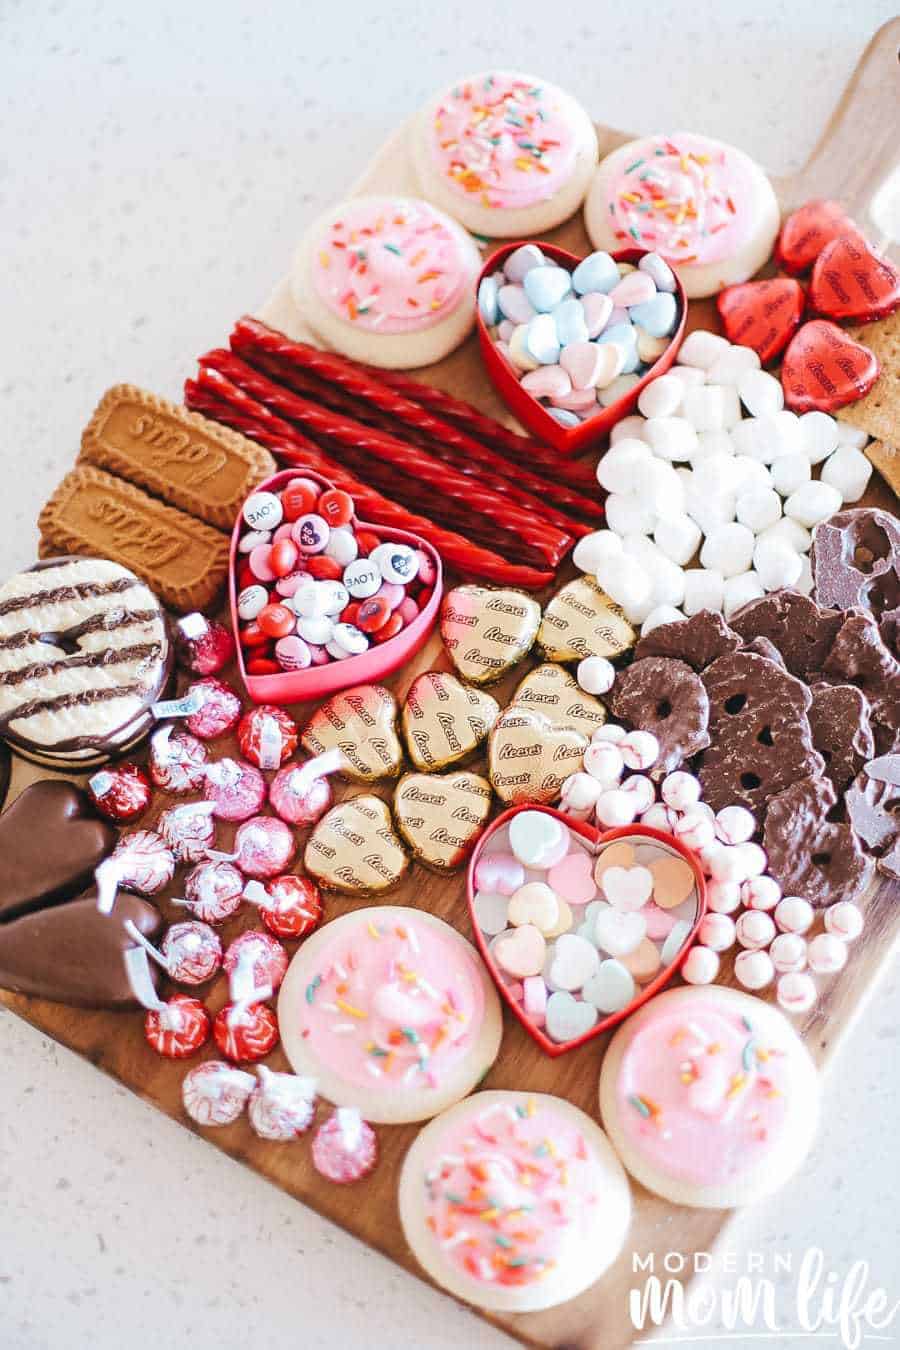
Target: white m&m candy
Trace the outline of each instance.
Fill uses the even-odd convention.
[[[276,528],[281,522],[283,518],[283,508],[280,498],[273,493],[264,491],[251,494],[244,503],[243,512],[243,519],[252,531],[268,531]]]
[[[359,559],[350,563],[344,570],[342,579],[343,583],[350,595],[355,599],[364,599],[373,595],[379,590],[383,579],[378,566],[369,559]]]
[[[237,608],[240,619],[246,622],[253,621],[269,602],[269,595],[266,589],[261,585],[254,584],[242,589],[237,598]]]
[[[405,585],[415,580],[419,570],[419,557],[415,550],[403,543],[383,543],[372,550],[369,560],[377,566],[383,579],[391,583]]]

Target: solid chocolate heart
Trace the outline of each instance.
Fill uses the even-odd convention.
[[[345,760],[344,776],[360,782],[373,782],[382,778],[396,776],[402,764],[403,752],[397,733],[398,706],[392,694],[385,687],[362,685],[335,694],[319,707],[308,722],[301,739],[304,747],[310,754],[318,755],[332,749],[340,749]]]
[[[581,576],[565,586],[553,596],[545,609],[536,642],[548,660],[564,662],[579,660],[592,654],[612,658],[634,646],[636,635],[619,606],[614,603],[591,577]]]
[[[25,789],[0,818],[0,855],[4,859],[0,884],[0,924],[35,909],[55,904],[75,894],[91,881],[96,867],[112,852],[117,840],[116,828],[97,816],[86,794],[71,783],[48,779],[34,783]]]
[[[490,695],[464,685],[453,675],[445,672],[429,671],[419,676],[410,687],[401,715],[401,725],[410,759],[418,769],[433,771],[456,763],[477,750],[487,737],[499,714],[499,704]]]
[[[733,343],[754,348],[763,364],[771,362],[784,349],[800,323],[805,305],[805,296],[800,283],[791,278],[778,277],[760,281],[753,281],[727,287],[717,297],[717,306],[727,338]]]
[[[554,725],[546,715],[533,709],[513,705],[502,714],[496,723],[489,739],[489,776],[496,794],[507,803],[550,803],[558,799],[563,781],[571,774],[580,770],[589,739],[575,728]]]
[[[304,857],[304,869],[325,888],[353,895],[373,895],[388,891],[400,882],[411,862],[393,828],[390,811],[385,803],[373,795],[365,794],[338,803],[319,821],[307,842]]]
[[[884,318],[900,306],[900,270],[888,259],[876,254],[862,234],[856,232],[838,236],[824,247],[815,262],[810,280],[809,297],[811,309],[829,318],[864,323]]]
[[[457,869],[469,855],[490,814],[492,791],[488,781],[474,772],[463,770],[441,776],[411,772],[401,778],[395,791],[393,806],[397,828],[416,858],[435,871],[448,872]]]
[[[552,663],[545,663],[532,670],[518,685],[511,700],[511,705],[534,709],[542,713],[556,726],[568,726],[577,729],[589,738],[596,729],[606,721],[606,712],[602,702],[581,690],[574,676],[560,666]]]
[[[131,894],[120,893],[111,914],[98,911],[96,890],[82,896],[0,925],[0,988],[79,1006],[118,1009],[138,1006],[129,982],[123,955],[137,944],[123,926],[128,919],[152,942],[163,930],[163,919],[155,906]]]
[[[463,585],[455,588],[446,595],[441,612],[440,630],[444,645],[458,674],[470,684],[485,685],[497,681],[525,657],[533,644],[542,617],[538,601],[520,591],[509,589],[492,589],[476,585]]]
[[[786,217],[775,246],[775,260],[785,270],[795,275],[808,270],[826,245],[837,236],[854,230],[856,227],[839,202],[826,199],[812,199]]]
[[[785,354],[782,369],[782,379],[787,407],[797,413],[819,410],[830,413],[861,398],[872,388],[880,373],[880,363],[873,353],[836,325],[824,320],[814,320],[803,325],[794,336]]]

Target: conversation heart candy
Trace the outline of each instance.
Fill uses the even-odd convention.
[[[547,998],[545,1017],[546,1030],[551,1039],[561,1044],[576,1040],[591,1030],[598,1020],[598,1011],[591,1003],[577,1000],[567,991],[555,991]]]
[[[650,897],[653,891],[653,875],[646,867],[638,866],[627,868],[613,866],[605,869],[600,885],[605,896],[614,909],[624,913],[640,910]]]
[[[508,932],[497,938],[492,946],[492,953],[498,965],[507,973],[521,979],[539,974],[543,967],[546,950],[546,941],[539,929],[532,925],[523,925]]]
[[[665,910],[674,908],[688,899],[695,887],[695,878],[691,867],[682,859],[668,856],[653,860],[649,865],[653,881],[653,897],[657,906]]]
[[[476,886],[481,890],[490,891],[509,898],[525,881],[525,872],[522,863],[509,853],[482,854],[476,865],[474,876]]]
[[[586,904],[593,900],[596,894],[596,886],[593,875],[593,860],[587,852],[580,850],[569,853],[550,869],[547,877],[548,883],[557,896],[569,904],[578,906]]]
[[[576,934],[569,933],[561,936],[556,940],[550,970],[550,978],[555,989],[573,991],[581,989],[596,971],[599,963],[599,959],[596,947],[584,938]]]
[[[549,813],[535,810],[518,812],[510,821],[508,833],[510,846],[517,859],[527,867],[542,870],[554,866],[565,854],[569,845],[569,832],[565,823]]]
[[[612,957],[623,957],[634,951],[646,936],[647,925],[644,916],[638,912],[622,912],[610,906],[604,906],[598,910],[594,919],[594,930],[597,943],[602,950]]]
[[[626,966],[618,960],[610,959],[601,962],[596,972],[586,983],[583,990],[583,998],[599,1011],[608,1014],[620,1011],[630,1003],[635,995],[635,979]]]
[[[508,909],[508,922],[514,927],[530,924],[534,926],[546,936],[553,929],[559,918],[559,904],[554,891],[543,882],[531,882],[518,889],[510,899]]]

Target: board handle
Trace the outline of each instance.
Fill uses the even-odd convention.
[[[898,132],[898,108],[900,104],[900,16],[885,23],[872,37],[808,162],[791,183],[785,209],[795,208],[813,196],[836,197],[876,243],[880,241],[889,253],[888,244],[900,234],[900,136]],[[891,175],[897,175],[897,181],[890,183]]]

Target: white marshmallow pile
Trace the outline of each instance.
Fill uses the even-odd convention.
[[[652,733],[636,731],[608,722],[594,732],[583,759],[583,771],[570,775],[562,785],[560,810],[578,820],[595,822],[602,830],[638,823],[672,834],[696,853],[707,880],[707,913],[680,973],[688,984],[711,984],[719,975],[721,955],[739,945],[734,964],[735,977],[744,988],[758,993],[776,982],[776,999],[785,1012],[806,1014],[818,998],[813,976],[837,973],[847,961],[848,945],[863,932],[863,912],[851,902],[841,901],[823,911],[824,930],[806,939],[817,915],[805,897],[782,895],[780,884],[766,873],[766,851],[752,840],[759,826],[753,813],[739,804],[714,812],[702,799],[702,785],[695,775],[682,769],[670,773],[657,784],[649,774],[658,757],[659,745]],[[685,924],[681,937],[683,943],[691,925]]]
[[[597,465],[597,480],[607,492],[607,528],[580,539],[572,556],[578,568],[596,576],[599,585],[642,632],[710,608],[730,618],[741,606],[769,592],[790,586],[808,595],[813,587],[808,555],[815,526],[863,495],[873,469],[863,452],[868,435],[817,410],[800,416],[785,409],[781,382],[761,369],[757,352],[700,329],[686,337],[672,370],[644,387],[636,413],[613,428],[610,448]],[[700,567],[684,570],[699,549]]]

